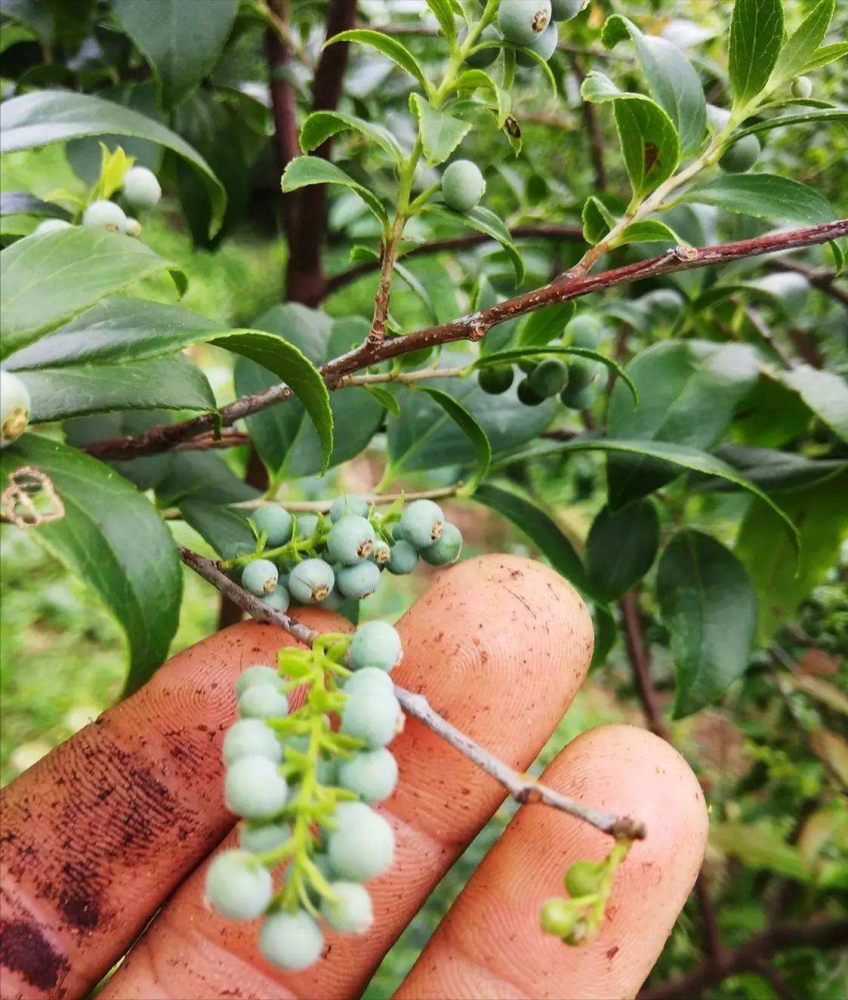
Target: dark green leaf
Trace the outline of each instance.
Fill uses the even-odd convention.
[[[439,318],[430,294],[424,284],[407,268],[402,264],[396,262],[393,269],[409,288],[416,294],[423,304],[428,314],[430,319],[434,324],[438,324]]]
[[[381,387],[376,385],[369,385],[365,387],[369,393],[375,399],[388,411],[396,417],[400,417],[401,413],[400,407],[398,401],[392,393]]]
[[[829,480],[846,469],[846,460],[815,460],[790,452],[784,452],[765,448],[728,444],[716,449],[716,456],[734,467],[749,481],[770,494],[789,490],[806,489],[824,480]],[[709,490],[725,490],[733,487],[723,481],[707,479],[700,489]]]
[[[442,32],[447,40],[451,43],[455,41],[457,37],[454,10],[450,0],[426,0],[427,5],[437,19]]]
[[[317,111],[307,117],[300,131],[300,146],[304,153],[309,153],[323,144],[326,140],[342,131],[349,130],[355,131],[378,146],[398,163],[402,159],[403,154],[399,145],[393,135],[384,127],[370,123],[354,116],[333,111]]]
[[[659,519],[654,505],[648,500],[639,500],[615,512],[604,506],[593,522],[586,542],[586,563],[589,577],[596,592],[605,600],[610,601],[618,598],[628,591],[648,572],[656,557],[659,545]]]
[[[830,121],[848,122],[848,110],[837,108],[810,111],[806,113],[782,116],[764,120],[733,133],[729,140],[731,144],[750,134],[757,134],[774,129],[807,123],[822,123]]]
[[[802,365],[782,374],[783,381],[801,397],[806,405],[844,441],[848,441],[848,386],[844,379],[832,372],[816,369],[808,365]]]
[[[567,301],[540,309],[530,315],[521,327],[518,338],[518,344],[522,347],[535,347],[547,345],[552,339],[562,337],[565,327],[573,317],[577,308],[573,301]]]
[[[185,521],[212,546],[221,558],[228,559],[252,553],[256,547],[256,538],[247,520],[254,511],[250,508],[241,508],[205,502],[201,499],[192,499],[188,497],[179,504],[179,509]]]
[[[303,156],[291,160],[283,174],[281,183],[283,192],[289,192],[314,184],[334,184],[346,187],[358,195],[366,203],[382,225],[387,225],[388,220],[385,208],[376,195],[355,181],[337,166],[319,157]]]
[[[666,224],[654,219],[647,219],[628,225],[618,238],[610,246],[619,246],[642,242],[671,242],[677,244],[681,244],[685,242]]]
[[[457,147],[471,128],[470,123],[462,121],[432,107],[421,95],[414,93],[410,97],[410,107],[417,120],[426,163],[430,166],[437,166],[445,161]]]
[[[587,198],[582,210],[583,234],[586,241],[593,245],[597,244],[616,224],[616,217],[600,197],[593,195]]]
[[[66,443],[76,448],[81,448],[93,442],[110,438],[144,433],[153,426],[171,423],[175,413],[167,411],[139,411],[120,411],[66,420],[63,425]],[[169,472],[176,453],[164,453],[143,457],[127,461],[109,461],[109,465],[132,482],[139,490],[144,491],[155,488]]]
[[[479,205],[471,210],[461,213],[452,211],[443,206],[427,205],[424,211],[457,223],[485,234],[501,244],[512,262],[516,278],[516,286],[524,280],[524,265],[520,254],[508,230],[502,221],[490,210]]]
[[[66,220],[70,219],[70,212],[58,205],[43,201],[25,192],[7,192],[0,193],[0,217],[19,214],[40,217],[60,218]]]
[[[769,83],[773,89],[787,83],[803,73],[825,39],[827,31],[834,14],[836,0],[821,0],[784,44],[779,54]]]
[[[230,504],[257,499],[259,491],[245,483],[220,456],[208,451],[185,451],[173,453],[171,466],[166,477],[157,485],[157,500],[162,506],[167,507],[183,503],[187,498],[210,504]]]
[[[425,73],[420,64],[407,47],[397,39],[381,32],[365,29],[355,29],[341,32],[327,41],[326,45],[344,41],[348,41],[368,45],[386,56],[417,81],[426,94],[430,89]]]
[[[451,419],[468,438],[475,452],[477,465],[474,473],[458,492],[464,496],[472,495],[486,476],[492,459],[492,449],[486,433],[469,410],[453,397],[442,390],[421,384],[417,390],[425,393],[438,403]]]
[[[729,37],[729,71],[735,106],[744,106],[764,88],[775,66],[783,42],[784,22],[782,0],[736,0],[733,11]]]

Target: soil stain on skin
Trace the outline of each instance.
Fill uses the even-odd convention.
[[[56,985],[61,973],[67,972],[68,961],[53,948],[43,935],[37,925],[23,920],[0,921],[0,961],[5,968],[19,975],[35,988],[41,990],[50,990]],[[58,997],[64,996],[64,990],[54,994]]]

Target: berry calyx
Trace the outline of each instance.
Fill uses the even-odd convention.
[[[248,852],[241,850],[230,850],[220,854],[210,863],[206,878],[206,898],[212,908],[221,915],[234,920],[245,921],[254,919],[264,912],[270,902],[273,891],[272,875],[269,871],[254,860]]]
[[[400,635],[392,625],[382,620],[374,620],[358,626],[348,652],[350,663],[354,671],[372,667],[389,672],[400,662],[403,652]]]
[[[277,585],[279,575],[276,565],[267,559],[256,559],[246,565],[242,573],[241,580],[243,587],[255,595],[262,597],[271,593]]]
[[[442,176],[441,187],[444,200],[447,206],[455,211],[463,212],[468,211],[476,206],[482,198],[486,189],[485,179],[476,164],[468,160],[454,160],[445,170]]]

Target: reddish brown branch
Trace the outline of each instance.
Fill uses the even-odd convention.
[[[603,139],[595,111],[595,105],[590,101],[583,101],[581,108],[588,136],[590,156],[593,168],[596,189],[601,192],[605,191],[607,186],[607,180],[603,154]],[[580,59],[575,55],[572,59],[572,67],[579,87],[585,79],[585,74]]]
[[[801,263],[785,260],[769,261],[769,269],[775,271],[790,272],[802,275],[810,284],[828,295],[848,309],[848,288],[842,286],[845,279],[837,279],[834,272],[823,269],[810,267]]]
[[[662,709],[652,678],[648,653],[645,644],[641,616],[638,605],[638,594],[634,588],[620,599],[620,609],[622,614],[624,637],[629,659],[636,679],[639,695],[650,731],[668,741],[669,736]]]
[[[291,65],[291,53],[276,29],[268,28],[266,35],[266,56],[269,72],[271,104],[274,123],[274,143],[278,167],[282,174],[290,161],[299,155],[299,149],[296,102],[294,90],[286,75]],[[295,236],[298,214],[298,205],[301,192],[282,193],[283,217],[287,240],[291,243]],[[287,0],[269,0],[269,6],[276,19],[283,23],[287,21]]]

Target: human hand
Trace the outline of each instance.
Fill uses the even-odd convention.
[[[294,640],[277,628],[246,622],[212,636],[170,660],[141,691],[97,720],[2,790],[2,998],[86,996],[158,912],[100,998],[358,997],[384,955],[440,879],[504,799],[503,788],[412,718],[391,746],[400,768],[399,787],[381,809],[396,834],[395,864],[371,884],[375,923],[364,937],[330,935],[323,959],[300,974],[282,974],[259,956],[254,925],[229,923],[211,912],[203,899],[205,860],[220,844],[232,842],[234,818],[222,804],[220,743],[235,716],[234,681],[242,669],[256,663],[274,664],[276,651]],[[539,930],[538,913],[544,899],[562,894],[562,873],[573,860],[606,856],[611,841],[582,822],[540,805],[524,806],[478,868],[396,995],[409,998],[618,997],[635,995],[656,960],[697,875],[706,843],[706,813],[699,785],[684,761],[669,745],[644,730],[608,725],[584,734],[567,747],[545,771],[545,784],[594,806],[641,819],[649,831],[620,868],[601,931],[585,944],[572,948]],[[401,685],[425,693],[439,712],[509,764],[526,769],[559,722],[585,676],[591,656],[591,623],[580,599],[563,579],[540,564],[507,555],[466,561],[444,573],[399,623],[406,656],[392,676]],[[322,632],[344,628],[337,616],[322,610],[302,610],[302,620]]]

